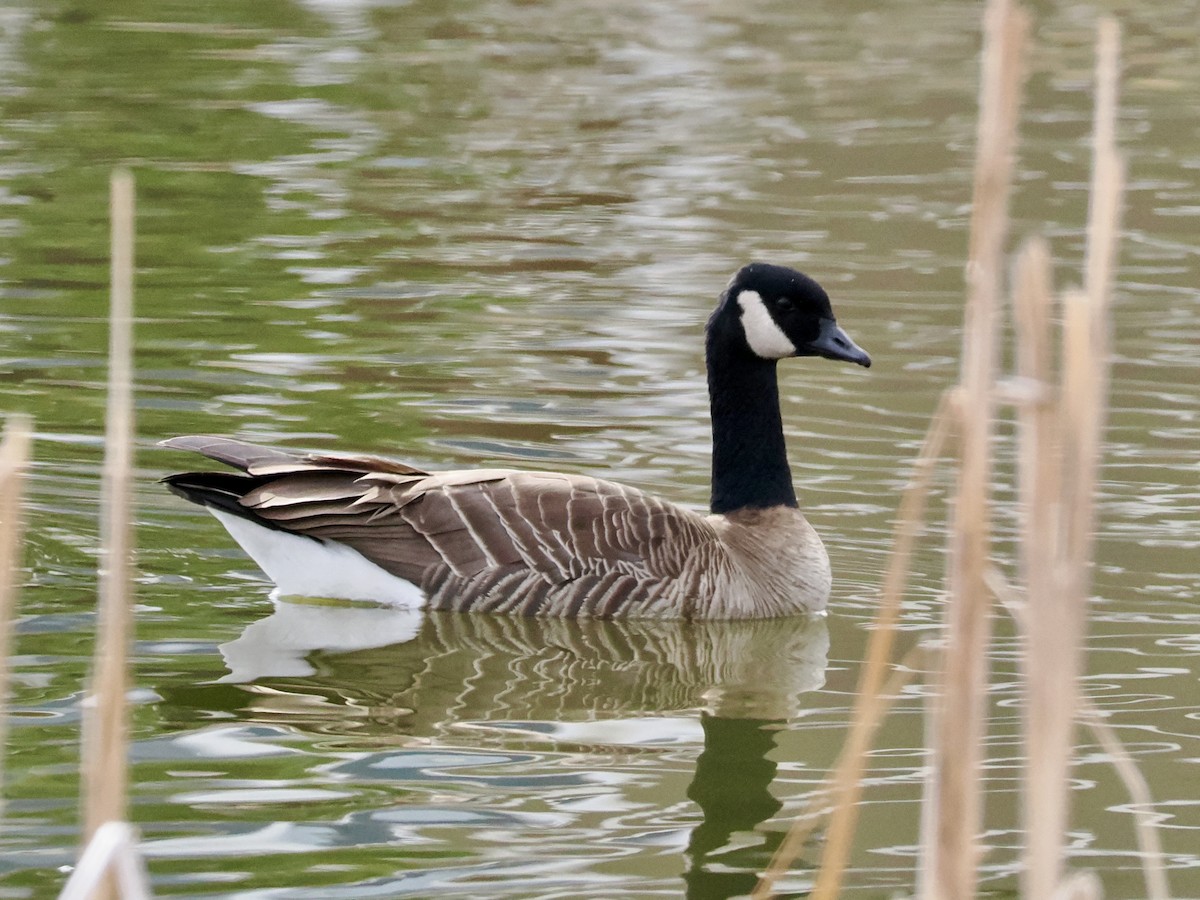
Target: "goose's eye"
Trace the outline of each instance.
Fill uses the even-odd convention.
[[[778,312],[789,312],[795,307],[791,299],[787,297],[779,297],[775,302],[775,307]]]

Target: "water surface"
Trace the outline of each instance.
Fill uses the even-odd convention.
[[[106,336],[107,178],[113,164],[131,165],[138,178],[138,618],[132,803],[159,896],[266,898],[653,896],[743,895],[835,757],[843,740],[900,489],[940,393],[956,379],[973,140],[980,8],[962,3],[674,3],[329,2],[73,4],[14,0],[0,14],[0,410],[33,413],[38,429],[0,872],[5,897],[53,896],[76,849],[80,696],[92,641]],[[751,257],[801,266],[829,287],[843,325],[876,360],[871,371],[806,359],[782,366],[785,421],[800,501],[829,546],[837,583],[826,620],[722,625],[523,622],[266,601],[267,585],[215,523],[153,483],[186,459],[151,447],[173,433],[215,432],[294,446],[383,452],[435,467],[496,464],[595,472],[702,507],[707,498],[709,440],[701,352],[702,323],[729,274]],[[1200,339],[1198,32],[1194,4],[1101,5],[1122,18],[1126,65],[1120,133],[1131,171],[1114,326],[1116,355],[1086,687],[1137,759],[1157,800],[1174,893],[1200,895],[1200,684],[1196,345]],[[1077,282],[1086,206],[1093,8],[1039,4],[1013,229],[1051,237],[1061,285]],[[884,897],[911,889],[924,738],[917,688],[897,705],[874,754],[847,896]],[[1082,734],[1071,837],[1073,863],[1099,871],[1108,897],[1143,896],[1129,798],[1098,747]],[[1019,696],[1011,625],[998,621],[989,743],[987,892],[1016,890]],[[905,606],[906,646],[941,621],[938,522]],[[803,893],[821,848],[817,836],[783,887]]]

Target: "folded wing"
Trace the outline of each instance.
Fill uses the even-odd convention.
[[[192,450],[240,469],[242,473],[187,473],[167,478],[172,488],[192,500],[225,509],[268,527],[347,545],[385,570],[423,588],[433,608],[522,613],[528,615],[687,615],[687,599],[701,589],[700,574],[719,551],[715,530],[703,516],[627,487],[586,476],[490,469],[429,473],[389,459],[352,455],[296,455],[222,438],[186,437],[164,442],[169,447]]]

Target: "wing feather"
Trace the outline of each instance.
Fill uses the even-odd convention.
[[[166,441],[167,446],[196,451],[242,470],[247,476],[209,474],[227,495],[231,480],[244,479],[245,487],[237,501],[248,515],[274,528],[346,544],[386,570],[422,586],[440,608],[510,610],[527,614],[619,616],[628,605],[658,603],[664,594],[698,586],[695,558],[710,555],[718,539],[713,526],[701,515],[615,483],[584,476],[492,469],[429,473],[397,461],[362,455],[296,454],[262,448],[227,439],[197,436]]]
[[[500,609],[505,583],[510,587],[536,575],[510,604],[527,615],[543,611],[606,616],[617,615],[635,585],[649,586],[697,580],[688,561],[700,548],[717,543],[716,533],[702,515],[650,498],[642,492],[588,477],[512,472],[471,479],[431,477],[378,492],[370,504],[310,505],[312,518],[289,515],[276,506],[259,511],[283,527],[345,542],[387,570],[410,579],[420,570],[420,583],[430,580],[429,567],[449,569],[460,592],[475,594],[465,582],[494,572],[517,573],[489,584],[473,606],[449,608]],[[551,596],[532,588],[538,584],[573,586],[569,596],[560,591]]]

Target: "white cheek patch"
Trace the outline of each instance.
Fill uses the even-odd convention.
[[[779,359],[795,355],[797,348],[776,323],[768,311],[760,294],[750,290],[742,290],[735,299],[742,310],[741,322],[750,348],[756,355],[768,359]]]

